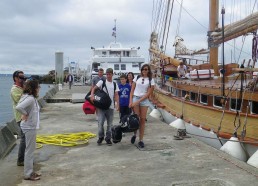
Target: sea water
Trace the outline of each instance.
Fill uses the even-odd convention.
[[[13,84],[12,74],[0,74],[0,127],[4,125],[5,125],[5,123],[10,121],[14,118],[12,106],[12,102],[10,96],[10,91]],[[41,88],[40,90],[39,97],[43,97],[49,88],[49,85],[47,84],[40,84]]]

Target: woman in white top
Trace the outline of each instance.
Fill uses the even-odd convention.
[[[24,85],[24,88],[23,93],[24,93],[20,99],[20,100],[16,107],[16,110],[22,114],[21,129],[25,136],[26,144],[24,162],[24,179],[27,180],[35,181],[40,179],[40,174],[37,173],[33,171],[34,152],[36,148],[36,129],[39,129],[39,114],[40,108],[38,102],[36,98],[38,97],[40,88],[39,84],[37,80],[27,80]]]
[[[131,90],[130,97],[129,107],[133,109],[134,113],[138,115],[140,119],[139,137],[139,141],[138,145],[140,148],[144,148],[143,137],[144,136],[145,122],[148,108],[150,104],[148,97],[152,94],[154,87],[154,81],[152,78],[152,73],[149,65],[148,64],[144,64],[141,68],[141,75],[134,78]],[[136,131],[135,130],[134,134],[131,139],[131,143],[134,144],[136,139]]]

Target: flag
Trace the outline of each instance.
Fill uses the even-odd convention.
[[[116,31],[116,25],[113,29],[113,31]]]
[[[116,37],[116,32],[114,32],[113,31],[112,36]]]

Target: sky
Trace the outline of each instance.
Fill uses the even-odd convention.
[[[64,66],[67,66],[68,62],[74,61],[78,63],[81,68],[87,68],[92,54],[91,46],[96,47],[108,46],[110,42],[114,42],[114,37],[112,37],[112,30],[114,26],[114,19],[116,19],[117,39],[124,47],[140,47],[139,54],[144,55],[147,63],[148,61],[148,52],[150,35],[153,28],[153,4],[158,3],[158,0],[54,0],[1,0],[0,5],[1,9],[0,14],[0,73],[12,73],[16,70],[22,70],[28,74],[46,74],[55,68],[55,52],[64,52]],[[172,47],[177,27],[179,33],[184,39],[186,45],[191,49],[200,48],[207,48],[208,10],[208,0],[184,0],[180,24],[178,22],[179,10],[181,0],[175,0],[174,9],[171,23],[166,52],[173,55],[174,48]],[[246,49],[246,55],[250,57],[250,49]],[[230,55],[232,59],[232,49],[230,49]],[[225,4],[226,8],[230,6]],[[222,1],[223,5],[226,2]],[[202,9],[200,11],[200,4]]]

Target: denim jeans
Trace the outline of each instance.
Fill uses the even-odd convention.
[[[111,139],[111,128],[113,124],[114,109],[110,109],[106,110],[98,109],[98,137],[100,138],[104,138],[105,136],[104,124],[106,119],[107,121],[106,138],[104,139],[108,140]]]
[[[18,158],[17,162],[24,162],[24,157],[25,153],[26,143],[25,135],[21,129],[22,128],[20,128],[21,134],[20,143],[18,153]],[[20,122],[17,122],[18,126],[20,127]]]

